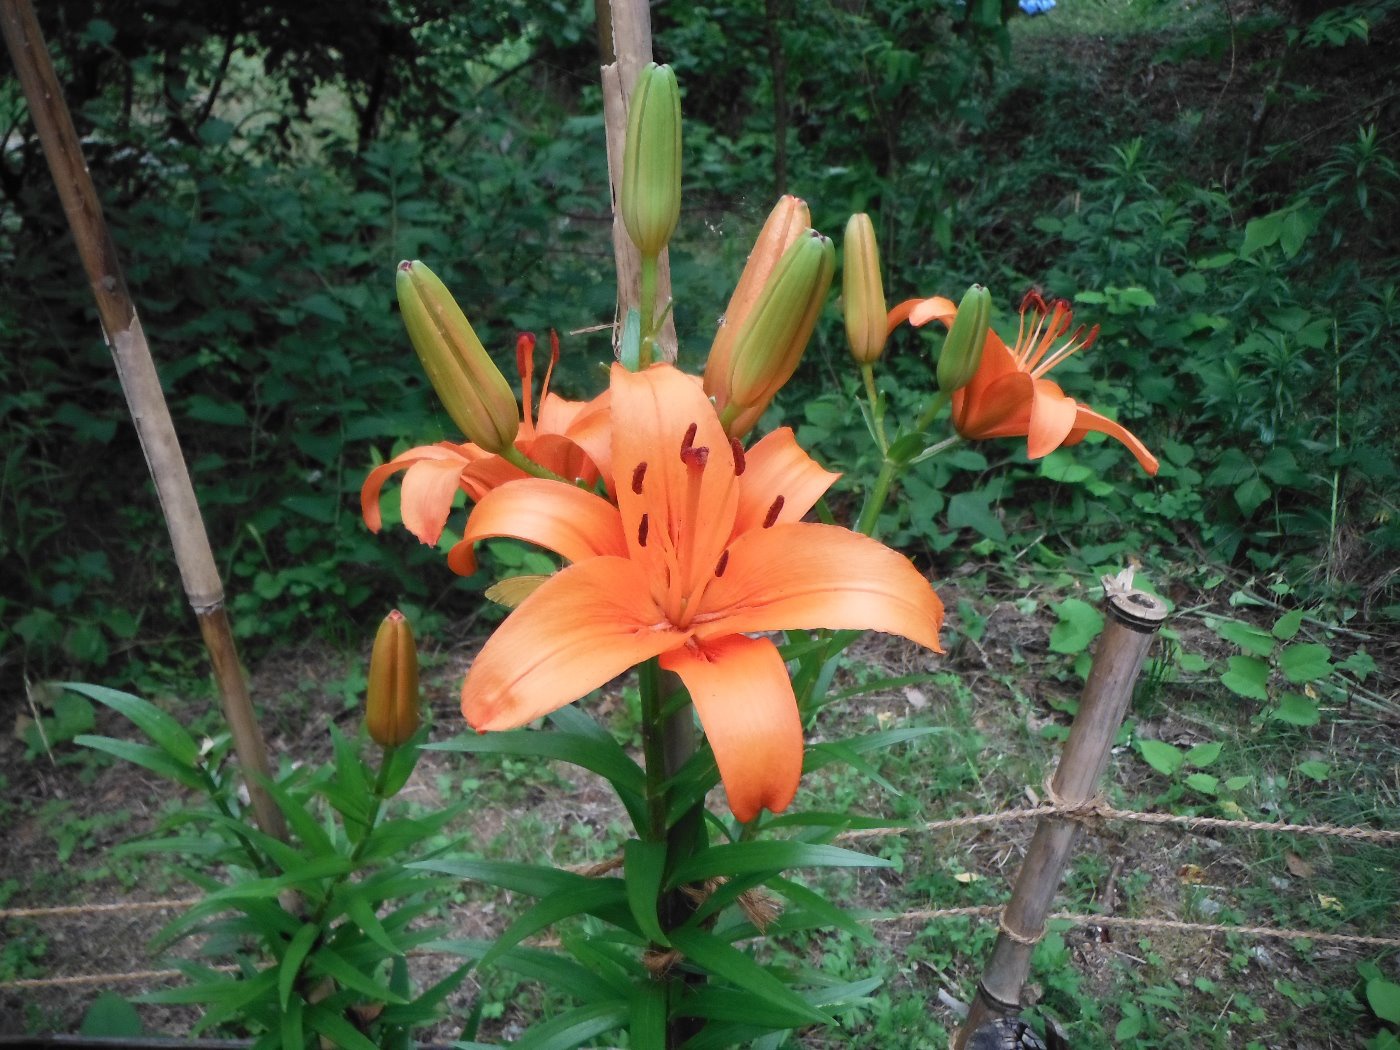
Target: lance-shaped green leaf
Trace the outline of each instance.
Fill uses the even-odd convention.
[[[199,749],[193,738],[174,717],[147,701],[127,693],[100,686],[81,683],[63,683],[62,688],[87,697],[121,713],[140,729],[154,743],[182,765],[193,766],[198,763]]]
[[[630,1012],[629,1000],[612,1000],[575,1008],[530,1029],[513,1044],[518,1050],[572,1050],[600,1035],[626,1025]]]
[[[612,878],[584,879],[579,884],[546,896],[517,918],[498,938],[495,945],[481,960],[480,965],[484,967],[528,937],[565,918],[580,914],[597,914],[601,912],[613,912],[626,903],[626,893],[622,880]]]
[[[764,1002],[768,1007],[773,1026],[815,1023],[831,1024],[832,1018],[806,1001],[770,971],[760,966],[747,955],[718,938],[701,930],[687,927],[674,930],[671,935],[672,944],[691,962],[732,983],[749,995]]]
[[[624,874],[628,904],[642,934],[653,943],[664,946],[668,943],[657,916],[657,903],[661,891],[667,852],[666,844],[661,842],[646,842],[634,839],[624,845]]]

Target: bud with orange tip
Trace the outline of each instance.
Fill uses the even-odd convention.
[[[851,216],[845,228],[843,270],[843,308],[848,344],[854,358],[859,365],[871,365],[881,356],[887,339],[886,308],[875,232],[870,217],[863,212]]]
[[[377,633],[371,655],[367,686],[366,727],[371,738],[383,748],[398,748],[412,737],[420,726],[418,669],[415,643],[410,625],[402,613],[394,609],[383,621]]]
[[[810,225],[810,213],[805,201],[791,195],[784,195],[770,213],[752,248],[711,347],[705,369],[704,388],[722,410],[728,402],[728,381],[730,356],[738,334],[760,296],[774,269],[787,250]]]

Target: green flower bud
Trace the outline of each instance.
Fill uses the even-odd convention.
[[[672,68],[651,63],[639,73],[630,98],[620,195],[620,209],[628,234],[643,256],[657,256],[666,245],[675,229],[679,217],[681,185],[681,123],[678,85]]]
[[[789,247],[773,270],[759,298],[737,334],[728,365],[727,399],[720,404],[722,420],[731,436],[738,437],[750,430],[772,399],[793,374],[810,339],[835,273],[835,251],[831,240],[810,229]]]
[[[976,373],[981,361],[989,327],[991,308],[991,295],[985,287],[974,284],[966,292],[960,303],[938,359],[936,372],[939,388],[944,393],[950,395],[968,384]]]
[[[520,411],[512,389],[482,345],[460,308],[441,281],[421,261],[400,263],[396,280],[399,305],[409,336],[435,392],[453,420],[470,440],[487,452],[498,453],[513,445],[520,423]]]
[[[887,338],[886,307],[881,275],[878,248],[872,222],[866,213],[851,215],[845,230],[843,270],[843,304],[848,344],[857,363],[863,365],[873,364],[882,354]]]
[[[371,738],[382,747],[399,747],[411,738],[420,726],[418,670],[415,644],[410,625],[401,612],[394,610],[383,621],[377,633],[371,655],[367,686],[366,727]]]

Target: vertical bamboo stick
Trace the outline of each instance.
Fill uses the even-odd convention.
[[[638,308],[640,301],[640,254],[629,238],[617,207],[619,198],[627,122],[627,106],[638,72],[652,60],[652,38],[648,0],[599,0],[596,6],[600,19],[598,27],[601,54],[612,58],[600,71],[603,92],[607,155],[613,207],[612,238],[616,263],[618,295],[613,342],[615,354],[619,350],[622,322],[630,308]],[[658,360],[675,362],[677,354],[677,340],[673,313],[669,313],[657,337]],[[668,250],[663,249],[658,260],[656,303],[660,309],[672,298]]]
[[[1111,747],[1132,696],[1133,688],[1153,638],[1166,617],[1166,606],[1154,596],[1141,591],[1114,587],[1106,580],[1108,616],[1066,745],[1051,783],[1052,799],[1069,806],[1090,804],[1109,759]],[[1002,918],[1002,928],[980,982],[967,1019],[954,1042],[955,1050],[962,1050],[973,1032],[990,1018],[1017,1014],[1035,943],[1043,933],[1045,922],[1081,827],[1071,816],[1041,818]]]
[[[265,744],[255,716],[224,607],[223,589],[191,482],[151,355],[89,172],[81,154],[79,142],[30,0],[0,0],[0,24],[93,293],[100,319],[167,524],[186,595],[194,611],[212,664],[214,677],[258,823],[266,833],[286,838],[284,818],[256,777],[271,777]]]

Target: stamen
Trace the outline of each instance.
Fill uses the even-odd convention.
[[[647,467],[647,463],[644,461],[638,464],[634,470],[631,483],[631,488],[634,494],[641,495],[643,490],[643,482]]]
[[[637,539],[639,547],[646,547],[649,525],[649,515],[643,514],[639,522]]]
[[[734,462],[734,473],[736,477],[743,475],[746,468],[746,460],[744,450],[741,444],[737,438],[730,437],[730,445]]]
[[[775,524],[780,513],[784,505],[785,500],[784,496],[778,495],[768,509],[762,524],[762,528],[770,528]]]
[[[548,394],[554,366],[558,363],[560,355],[559,339],[555,330],[551,329],[550,335],[551,343],[551,354],[541,386],[540,395],[540,402],[542,406]]]
[[[692,447],[698,432],[698,423],[692,422],[689,426],[684,437],[681,448],[683,453]]]
[[[681,449],[680,457],[683,463],[692,468],[703,469],[707,463],[710,449],[704,445],[699,447],[685,447]]]
[[[729,552],[726,548],[721,554],[716,566],[714,574],[716,578],[722,577],[727,566],[729,558]]]
[[[533,333],[523,332],[518,334],[516,346],[517,371],[521,378],[522,400],[522,419],[528,432],[534,423],[533,407],[533,385],[534,353],[536,346],[536,338]]]
[[[516,351],[517,365],[517,372],[523,376],[532,361],[537,339],[532,332],[522,332],[517,335]]]

